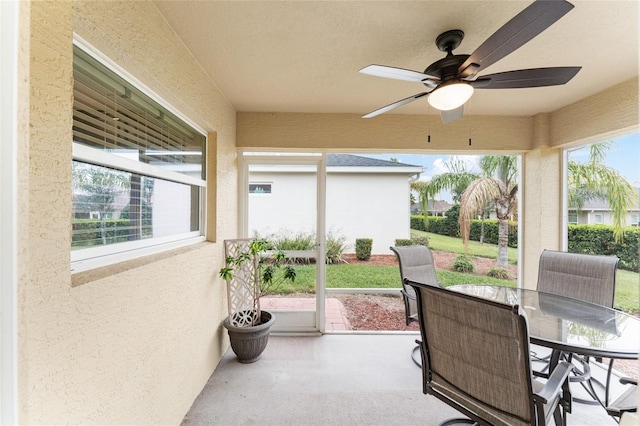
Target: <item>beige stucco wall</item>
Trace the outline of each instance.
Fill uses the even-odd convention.
[[[447,125],[443,124],[439,116],[419,116],[392,114],[383,115],[370,119],[362,119],[360,115],[352,114],[255,113],[239,111],[237,121],[237,145],[242,148],[323,149],[342,151],[365,150],[369,152],[380,150],[388,151],[408,150],[414,152],[429,150],[444,152],[460,151],[475,153],[495,150],[516,152],[531,149],[533,142],[533,119],[528,117],[499,117],[467,116],[462,119]],[[427,134],[431,134],[431,142],[427,142]],[[468,146],[470,137],[473,145]]]
[[[22,45],[30,49],[30,66],[21,72],[30,77],[30,101],[29,139],[22,148],[29,151],[21,160],[20,170],[28,170],[28,176],[20,182],[20,205],[29,208],[22,213],[19,235],[27,259],[19,285],[19,424],[179,424],[229,344],[221,324],[226,311],[226,291],[216,272],[222,264],[222,239],[236,237],[237,183],[235,140],[235,111],[188,54],[151,2],[92,2],[48,1],[23,3],[29,10],[30,37]],[[219,242],[206,242],[170,256],[153,257],[106,274],[77,281],[82,284],[72,287],[70,260],[72,77],[72,40],[74,31],[210,134],[208,150],[209,193],[207,238]],[[217,192],[216,184],[226,190]]]

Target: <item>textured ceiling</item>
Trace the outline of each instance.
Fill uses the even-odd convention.
[[[434,46],[437,35],[449,29],[463,29],[465,37],[455,54],[470,54],[489,36],[528,5],[528,1],[189,1],[154,1],[157,7],[199,63],[237,110],[259,112],[348,113],[364,114],[396,101],[426,90],[420,83],[395,80],[361,74],[357,71],[368,64],[378,64],[423,71],[428,65],[445,56]],[[574,0],[575,8],[548,29],[515,52],[483,71],[480,75],[517,69],[557,66],[583,66],[577,76],[564,86],[527,89],[477,90],[465,109],[465,115],[531,115],[555,110],[601,91],[638,75],[638,40],[639,1],[596,1]],[[430,114],[426,97],[392,111],[396,114]]]

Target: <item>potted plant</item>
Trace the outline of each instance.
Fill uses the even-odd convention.
[[[291,265],[286,263],[286,254],[279,250],[272,250],[272,245],[268,240],[256,238],[257,239],[243,239],[225,240],[225,266],[219,270],[219,275],[227,282],[228,298],[228,316],[224,321],[224,325],[228,332],[232,349],[241,363],[249,363],[257,361],[266,347],[270,329],[276,319],[271,312],[260,310],[260,296],[273,293],[283,283],[287,281],[294,282],[296,275],[296,269]]]

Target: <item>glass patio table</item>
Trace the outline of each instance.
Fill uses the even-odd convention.
[[[532,343],[556,350],[552,364],[556,363],[558,351],[596,357],[615,359],[638,359],[638,352],[640,348],[640,319],[615,309],[578,300],[535,290],[489,285],[458,285],[447,287],[451,290],[477,296],[483,298],[509,304],[517,304],[525,310],[529,327],[530,339]],[[606,393],[604,405],[608,404],[609,382],[612,364],[610,363],[607,375]]]

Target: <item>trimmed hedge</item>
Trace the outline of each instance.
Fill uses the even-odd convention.
[[[102,221],[95,219],[75,219],[72,224],[72,246],[91,246],[103,244],[101,226],[104,226],[104,233],[107,244],[119,242],[124,242],[129,240],[129,219],[106,219]]]
[[[132,230],[129,218],[122,218],[120,219],[106,219],[102,220],[96,219],[74,219],[72,223],[72,247],[86,247],[99,245],[103,245],[102,237],[104,231],[105,244],[110,244],[129,241]],[[142,238],[146,238],[152,236],[151,221],[147,219],[143,219],[142,224]]]
[[[395,246],[403,246],[422,245],[428,247],[429,245],[429,237],[425,236],[420,236],[422,237],[414,237],[410,239],[395,239]]]
[[[640,270],[640,227],[624,227],[623,243],[616,243],[613,236],[613,231],[611,226],[603,225],[568,225],[568,251],[576,253],[611,255],[617,255],[620,259],[619,268],[636,272]]]
[[[457,218],[455,223],[456,227],[454,232],[451,220],[447,221],[445,217],[429,216],[426,227],[422,216],[416,215],[411,217],[410,223],[412,229],[449,236],[458,236]],[[491,244],[498,244],[498,220],[493,220],[485,219],[484,224],[484,242]],[[469,236],[470,240],[479,241],[481,230],[481,220],[472,220],[471,223]],[[517,222],[509,222],[509,227],[508,246],[517,248]]]
[[[632,225],[624,229],[623,243],[616,243],[614,240],[612,227],[605,225],[568,225],[568,251],[575,253],[610,255],[617,255],[620,259],[619,268],[636,272],[640,271],[640,228]],[[443,217],[428,216],[426,227],[422,215],[411,216],[410,224],[412,229],[444,235],[449,235],[449,229]],[[491,244],[497,244],[498,229],[497,220],[485,220],[485,234],[484,241]],[[517,248],[517,222],[509,222],[509,233],[508,246]],[[470,230],[470,240],[479,241],[481,220],[472,220]]]
[[[372,247],[372,239],[368,238],[357,238],[356,241],[355,248],[356,252],[356,256],[358,260],[369,260],[371,255]]]

